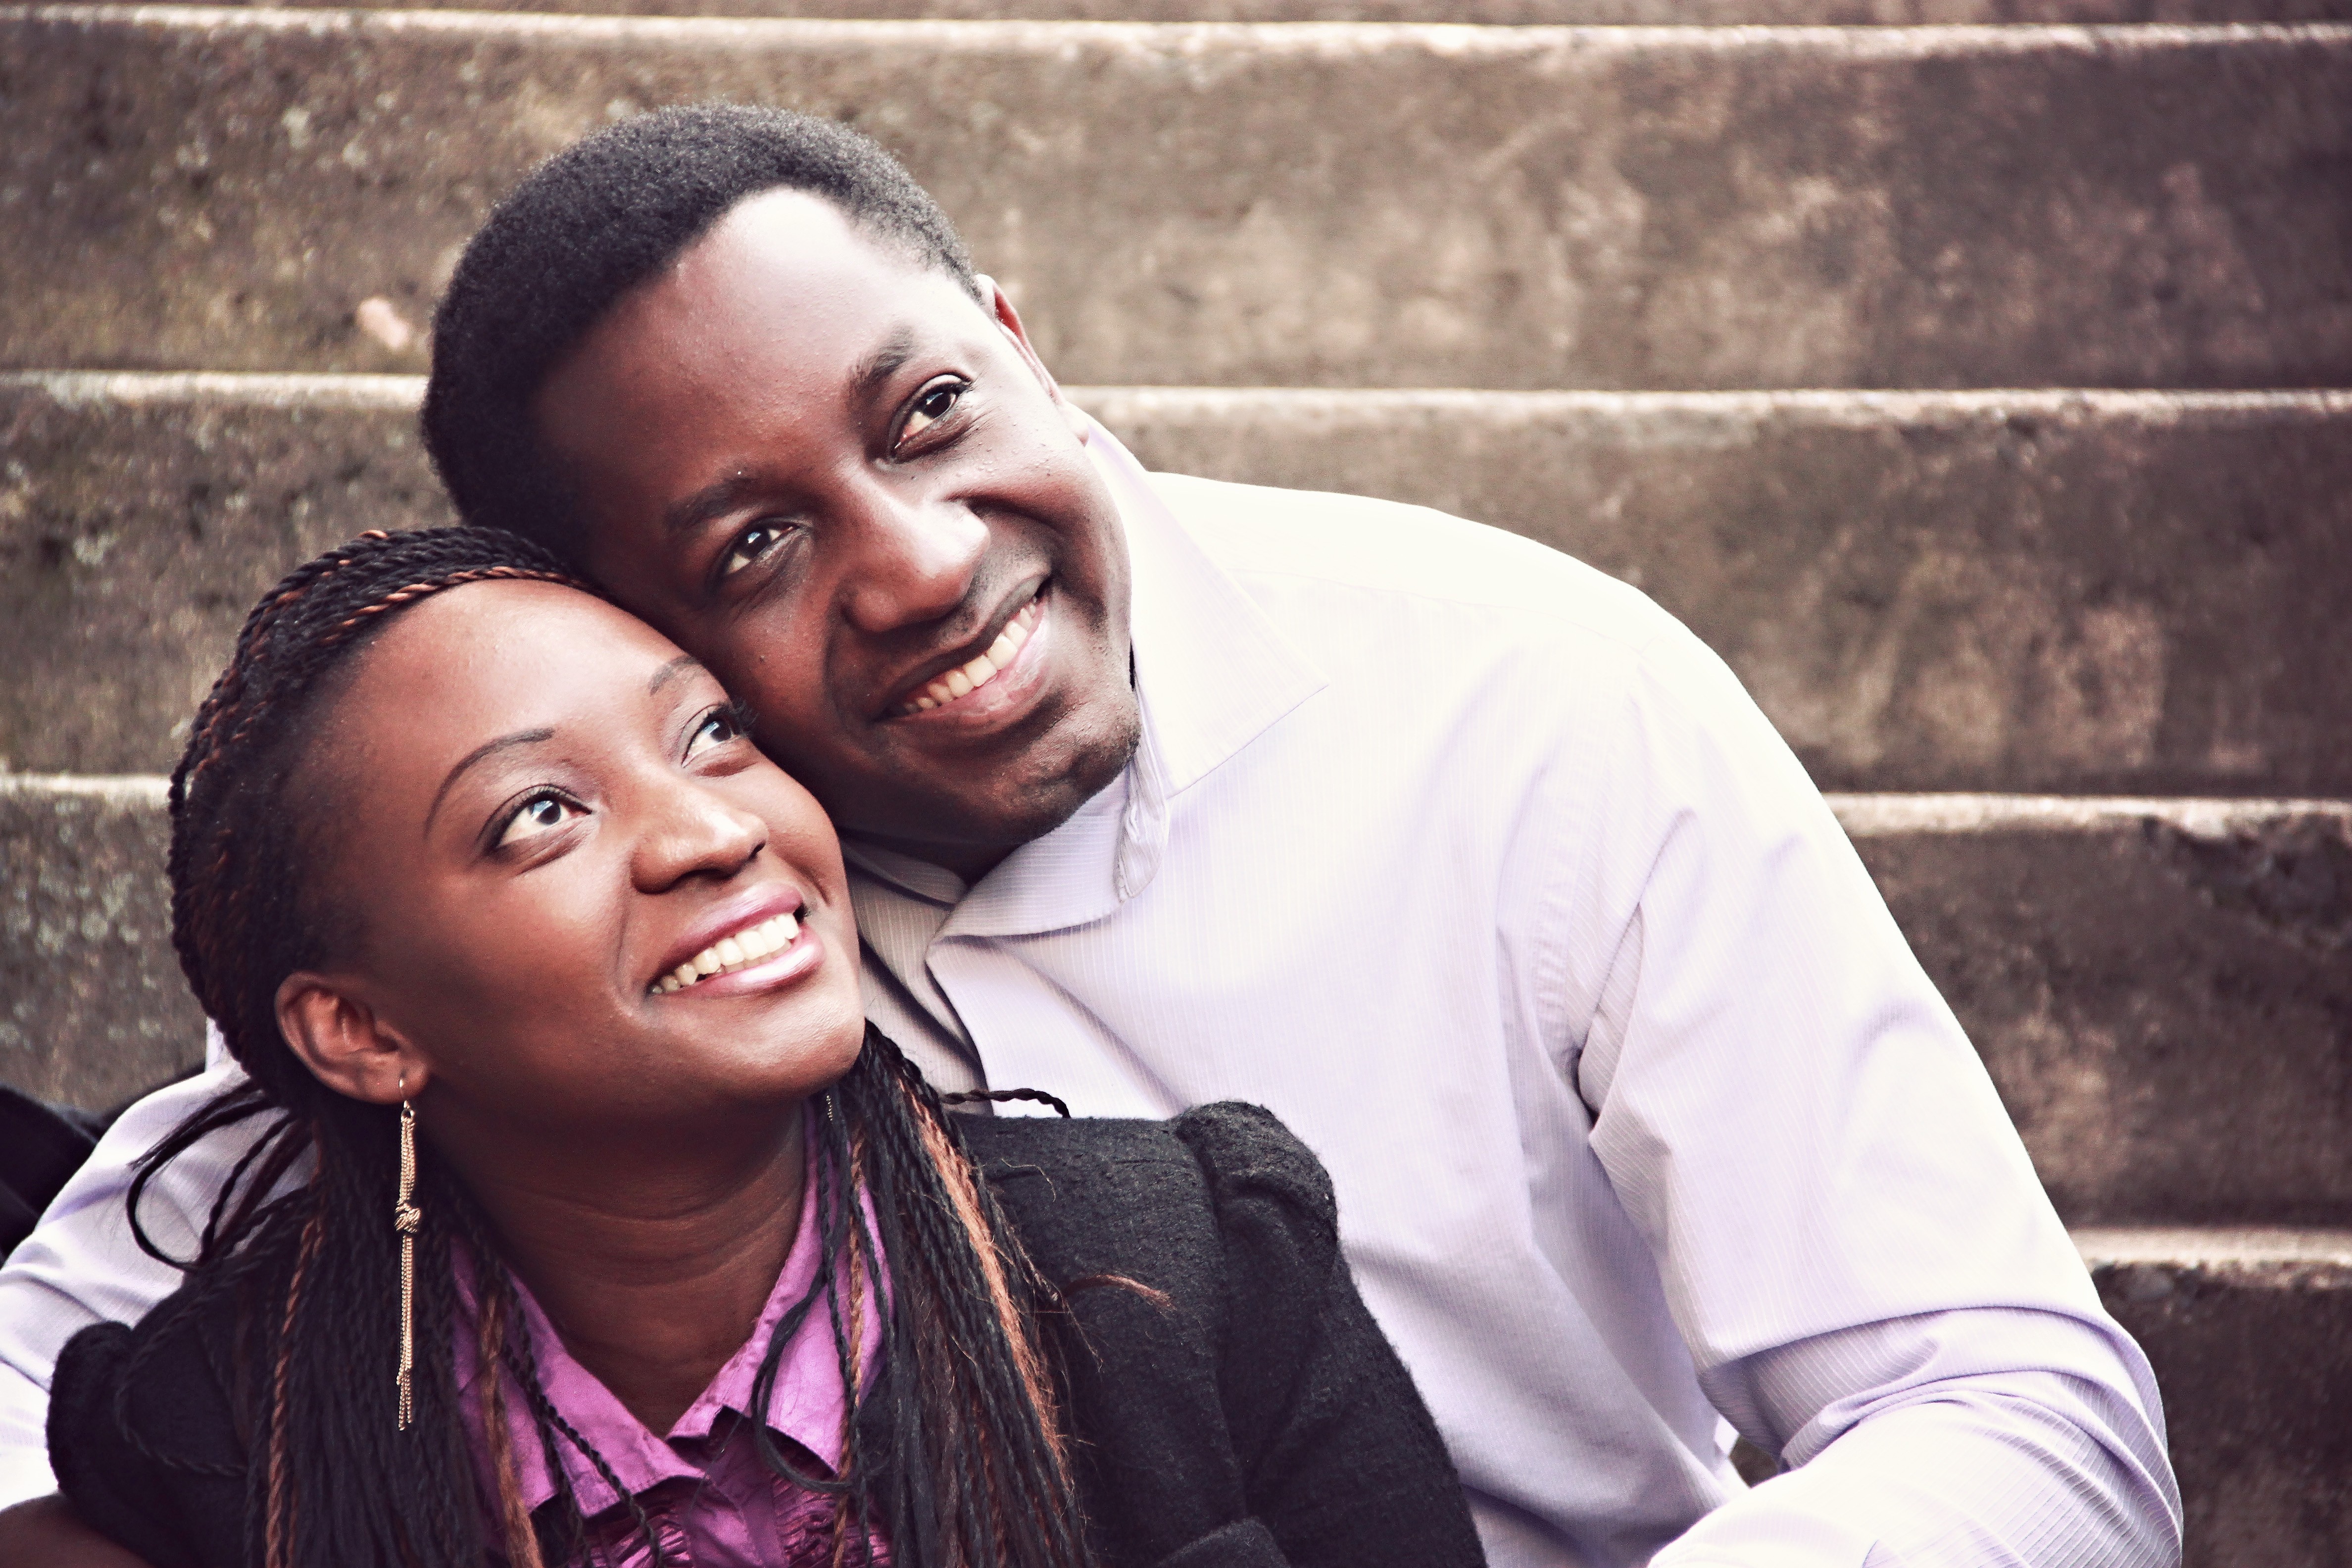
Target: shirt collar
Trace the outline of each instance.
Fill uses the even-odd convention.
[[[1131,565],[1130,629],[1141,735],[1137,753],[1118,779],[1053,831],[1022,847],[972,888],[937,867],[869,846],[845,845],[845,855],[859,870],[915,898],[955,909],[940,937],[1014,935],[1075,927],[1102,918],[1143,890],[1156,875],[1168,841],[1170,803],[1328,683],[1237,584],[1213,561],[1170,509],[1133,456],[1103,426],[1091,421],[1087,447],[1117,505]]]
[[[519,1279],[513,1288],[530,1334],[542,1388],[556,1409],[607,1461],[628,1496],[674,1479],[699,1481],[707,1472],[671,1446],[709,1438],[724,1415],[749,1415],[754,1381],[776,1327],[814,1284],[822,1244],[814,1177],[819,1135],[812,1121],[810,1172],[794,1243],[751,1334],[665,1436],[653,1433],[567,1351],[543,1310]],[[766,1425],[810,1452],[836,1474],[842,1465],[845,1402],[829,1314],[821,1304],[806,1315],[785,1349],[770,1397]],[[491,1483],[475,1385],[480,1377],[472,1272],[459,1253],[455,1371],[478,1464]],[[555,1495],[543,1446],[517,1381],[509,1373],[503,1389],[510,1446],[523,1502],[534,1510]],[[619,1502],[621,1496],[568,1444],[558,1447],[583,1515],[593,1516]],[[880,1343],[882,1317],[868,1293],[860,1315],[859,1365],[869,1370]]]
[[[1118,504],[1129,546],[1133,583],[1130,619],[1137,679],[1161,795],[1171,799],[1190,788],[1328,682],[1235,581],[1212,559],[1154,488],[1142,467],[1106,428],[1093,423],[1087,447]]]

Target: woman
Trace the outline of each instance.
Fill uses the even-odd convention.
[[[961,1568],[1477,1562],[1465,1507],[1431,1423],[1338,1258],[1329,1189],[1313,1158],[1261,1110],[1213,1106],[1164,1124],[955,1118],[860,1014],[854,929],[836,838],[814,801],[753,749],[731,703],[700,667],[518,539],[471,530],[362,539],[294,573],[251,616],[173,779],[173,934],[184,971],[253,1082],[159,1147],[156,1165],[210,1127],[253,1114],[282,1119],[217,1205],[188,1284],[138,1326],[86,1330],[58,1365],[49,1434],[61,1489],[83,1521],[159,1568],[185,1564],[881,1563]]]

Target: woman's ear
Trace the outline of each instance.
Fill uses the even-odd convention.
[[[408,1041],[371,1009],[325,976],[299,971],[282,982],[276,997],[277,1018],[288,1045],[322,1085],[349,1098],[375,1104],[394,1104],[420,1093],[429,1079],[429,1070]]]

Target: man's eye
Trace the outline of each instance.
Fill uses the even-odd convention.
[[[908,413],[901,432],[901,441],[918,436],[949,414],[968,389],[967,384],[960,382],[945,382],[926,389],[919,395]]]
[[[737,537],[721,561],[719,576],[724,578],[753,563],[773,548],[781,535],[781,529],[772,524],[763,522],[751,525]]]
[[[508,822],[497,841],[496,847],[509,847],[562,826],[567,821],[584,815],[584,808],[561,795],[544,795],[526,802]]]
[[[740,711],[731,705],[713,710],[700,720],[689,738],[685,755],[689,760],[710,749],[741,738],[748,732],[748,726]]]

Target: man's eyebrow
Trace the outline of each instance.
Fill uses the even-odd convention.
[[[916,353],[918,345],[915,334],[911,328],[902,325],[896,329],[867,359],[861,363],[853,374],[852,384],[860,402],[870,400],[883,384],[898,372]]]
[[[734,508],[745,495],[759,488],[759,480],[750,473],[740,470],[670,505],[663,514],[662,525],[666,533],[674,535],[689,531]]]
[[[690,654],[680,654],[661,666],[649,679],[647,692],[649,696],[656,695],[677,676],[690,671],[698,671],[704,668],[700,661]]]
[[[445,798],[457,781],[466,771],[496,753],[520,746],[545,742],[554,736],[553,729],[541,727],[516,732],[488,742],[476,748],[453,766],[437,789],[425,821],[425,831],[429,834],[434,818]]]

